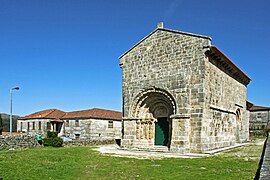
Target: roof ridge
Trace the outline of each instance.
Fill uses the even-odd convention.
[[[55,111],[57,109],[52,109],[52,111],[50,111],[47,115],[43,116],[46,118],[47,117]]]
[[[46,114],[44,117],[48,116],[50,114],[54,111],[56,110],[54,109],[47,109],[39,111],[38,111],[31,114],[30,115],[37,113],[37,114],[40,113],[47,111],[50,111],[47,113]]]
[[[66,115],[67,112],[57,109],[54,109],[52,112],[45,116],[46,117],[47,117],[52,114],[52,113],[56,111],[63,112],[63,115],[60,117],[55,118],[55,119],[59,119]]]
[[[88,111],[93,109],[95,108],[93,108],[89,109],[80,110],[65,112],[68,113],[75,113],[73,112],[77,113],[76,112]]]
[[[253,107],[257,107],[266,108],[270,108],[270,107],[264,106],[253,105]]]
[[[37,111],[33,113],[29,114],[19,118],[20,119],[25,119],[30,116],[30,117],[34,115],[36,116],[40,116],[39,117],[43,114],[46,114],[42,117],[46,118],[52,113],[56,110],[57,110],[59,109],[55,109],[49,108],[51,109],[48,109]]]
[[[119,112],[121,111],[112,110],[100,108],[92,108],[91,110],[97,109],[99,110],[110,111],[115,112]]]

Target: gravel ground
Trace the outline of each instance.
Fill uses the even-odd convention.
[[[257,140],[249,142],[250,143],[239,144],[235,146],[215,150],[206,152],[207,153],[197,154],[191,153],[183,155],[176,152],[155,152],[151,151],[135,150],[122,149],[117,146],[118,145],[113,145],[99,146],[96,150],[104,154],[109,154],[113,156],[124,157],[137,158],[141,159],[154,158],[158,159],[167,158],[197,158],[204,157],[212,155],[219,155],[221,154],[226,157],[236,156],[237,157],[242,157],[247,161],[251,159],[253,160],[257,160],[261,157],[258,157],[258,152],[261,153],[264,142],[264,139],[257,139]]]

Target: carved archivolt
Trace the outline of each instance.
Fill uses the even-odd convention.
[[[142,119],[162,117],[167,117],[172,114],[176,114],[176,104],[174,99],[171,94],[170,95],[167,91],[158,88],[152,87],[141,92],[135,97],[133,101],[132,106],[129,113],[130,117],[132,117]]]

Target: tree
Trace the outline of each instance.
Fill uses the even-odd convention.
[[[0,135],[2,135],[3,128],[3,124],[1,114],[0,115]]]

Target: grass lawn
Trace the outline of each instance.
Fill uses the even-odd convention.
[[[184,180],[201,179],[226,180],[231,179],[240,180],[252,179],[255,175],[262,150],[263,145],[251,145],[243,147],[224,153],[203,158],[185,159],[186,158],[146,159],[140,159],[120,157],[116,157],[107,155],[103,155],[98,152],[93,150],[93,147],[74,147],[52,148],[50,147],[24,150],[6,151],[0,151],[0,175],[4,180],[13,179],[100,179],[179,179]]]

